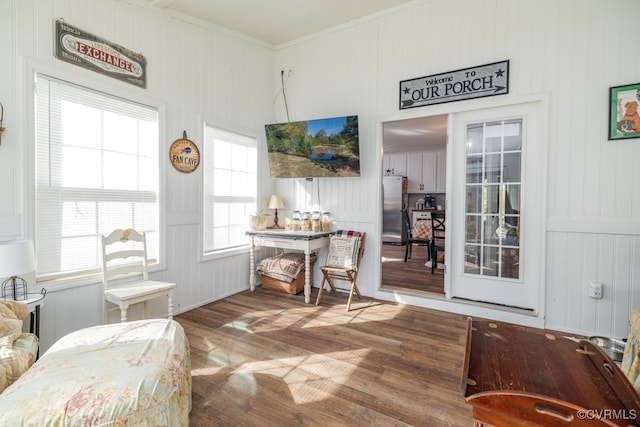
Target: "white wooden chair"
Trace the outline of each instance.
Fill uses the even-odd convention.
[[[102,237],[102,276],[104,300],[102,318],[103,323],[107,322],[108,303],[119,306],[121,322],[127,322],[127,310],[131,304],[144,303],[144,318],[148,317],[147,301],[159,297],[166,296],[168,303],[168,318],[172,319],[173,304],[172,299],[175,283],[164,282],[149,280],[146,238],[146,234],[138,232],[132,229],[117,229],[108,235]],[[123,283],[119,280],[117,284],[112,283],[115,278],[138,277],[137,281]]]

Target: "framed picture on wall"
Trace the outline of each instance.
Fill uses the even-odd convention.
[[[640,104],[640,83],[611,87],[609,97],[609,121],[608,140],[614,140],[632,138],[640,138],[640,115],[638,111]]]

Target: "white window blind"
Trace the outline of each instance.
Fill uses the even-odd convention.
[[[159,215],[159,126],[157,109],[38,74],[36,78],[36,220],[37,268],[39,279],[51,278],[96,271],[100,268],[100,236],[119,228],[133,228],[139,231],[146,231],[149,257],[157,260],[159,241],[158,231]]]
[[[203,253],[208,254],[221,250],[240,246],[246,244],[245,233],[249,215],[255,212],[257,189],[257,142],[254,138],[218,129],[205,123],[204,127],[203,208]]]

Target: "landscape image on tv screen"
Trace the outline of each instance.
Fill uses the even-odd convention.
[[[268,155],[271,176],[275,178],[328,177],[360,176],[358,124],[358,115],[275,124],[269,124],[265,126]]]

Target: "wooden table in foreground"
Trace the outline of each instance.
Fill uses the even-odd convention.
[[[304,252],[305,256],[305,278],[304,293],[305,303],[310,303],[311,285],[310,279],[311,275],[310,254],[314,251],[329,245],[329,236],[335,232],[313,232],[274,230],[265,230],[263,231],[249,231],[245,233],[251,237],[250,263],[250,289],[254,292],[256,282],[255,247],[259,246],[286,249],[300,250]]]
[[[640,398],[617,365],[613,362],[597,347],[588,341],[576,341],[543,330],[494,321],[476,321],[469,319],[467,334],[467,343],[461,391],[467,402],[473,406],[473,414],[476,426],[640,426]]]

